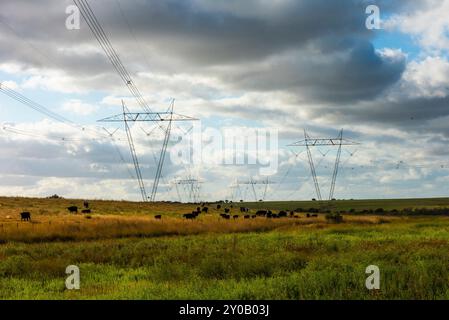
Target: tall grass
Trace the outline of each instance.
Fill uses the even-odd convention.
[[[85,242],[9,243],[0,246],[0,298],[13,299],[19,298],[82,299],[102,298],[111,299],[449,299],[449,274],[447,270],[449,235],[449,220],[442,218],[428,219],[399,219],[387,224],[364,224],[325,225],[324,229],[312,224],[297,226],[289,229],[255,233],[207,233],[174,237],[115,239],[98,240]],[[70,264],[78,265],[81,270],[81,290],[75,293],[64,289],[65,267]],[[372,264],[379,265],[381,272],[381,290],[373,292],[365,288],[365,268]]]

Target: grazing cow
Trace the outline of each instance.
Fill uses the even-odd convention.
[[[161,220],[162,219],[162,215],[156,215],[154,218],[157,220]]]
[[[244,219],[250,219],[250,215],[246,215],[245,214]]]
[[[263,210],[258,210],[256,213],[257,216],[265,216],[267,213],[267,211]]]
[[[196,211],[199,212],[201,212],[201,208],[199,207],[197,207]]]
[[[278,217],[287,217],[287,212],[285,211],[281,211],[278,213]]]
[[[216,208],[217,210],[221,209],[221,205],[217,205]]]
[[[203,207],[202,210],[202,212],[207,213],[208,213],[208,207]]]
[[[85,206],[83,207],[87,209],[89,206],[89,205],[88,201],[84,201],[83,205]]]
[[[228,213],[226,214],[230,213],[230,209],[229,208],[225,208],[225,213]]]
[[[257,218],[257,215],[252,215],[251,217],[254,219],[255,218]]]
[[[21,215],[21,221],[29,221],[31,220],[31,216],[30,212],[23,212],[19,215]]]
[[[294,217],[295,214],[294,211],[290,211],[289,213],[290,217]]]
[[[310,218],[311,215],[308,213],[306,215],[307,218]]]
[[[220,214],[220,216],[224,219],[229,220],[230,219],[230,215],[226,214]]]
[[[297,219],[300,218],[299,216],[295,215],[292,217]]]
[[[272,218],[279,218],[281,217],[277,214],[272,214]]]
[[[233,219],[238,219],[239,217],[239,215],[235,215],[234,214]]]
[[[188,220],[193,220],[197,217],[193,214],[184,214],[183,217]]]
[[[242,207],[240,207],[240,212],[245,212],[246,208]]]
[[[199,213],[200,212],[194,211],[193,210],[191,214],[195,216],[195,218],[198,217]]]
[[[91,213],[91,209],[85,209],[81,211],[83,212],[81,213],[86,214],[90,214]]]
[[[312,214],[312,217],[318,217],[318,214]]]
[[[78,213],[78,207],[76,206],[71,206],[66,209],[71,213]]]

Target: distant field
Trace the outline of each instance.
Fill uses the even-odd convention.
[[[299,201],[277,202],[269,202],[245,203],[245,205],[251,208],[264,208],[288,210],[293,210],[297,208],[321,208],[319,207],[329,208],[333,210],[342,210],[347,211],[351,209],[357,210],[357,211],[381,208],[388,210],[410,208],[449,208],[449,198],[432,198],[430,199],[391,199],[369,200],[350,200],[328,201],[319,202],[317,201]]]
[[[147,204],[119,201],[89,201],[93,213],[89,215],[70,215],[65,207],[72,205],[82,206],[82,201],[59,199],[0,198],[0,299],[449,299],[449,217],[443,216],[344,215],[344,222],[340,224],[328,223],[322,214],[315,218],[308,218],[301,212],[298,219],[287,218],[274,220],[263,218],[229,221],[219,218],[220,211],[211,208],[209,214],[203,215],[196,221],[184,221],[181,215],[194,209],[197,205],[159,203]],[[335,201],[332,210],[392,209],[449,207],[449,199],[411,199],[407,200],[385,200]],[[317,207],[317,202],[266,202],[241,204],[251,208],[268,208],[276,210]],[[65,268],[69,265],[78,265],[81,271],[81,289],[76,291],[65,290]],[[365,288],[365,267],[375,264],[381,269],[381,290],[369,291]],[[32,222],[19,222],[19,214],[23,209],[32,213]],[[163,214],[162,221],[154,220],[155,214]]]

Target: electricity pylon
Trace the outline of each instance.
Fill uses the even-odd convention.
[[[252,178],[246,181],[241,181],[237,180],[235,184],[236,185],[231,186],[232,189],[236,189],[240,190],[240,185],[244,185],[251,186],[251,188],[254,198],[256,202],[260,200],[265,200],[266,195],[268,190],[268,185],[275,183],[271,181],[267,178],[264,180],[255,180]],[[265,185],[263,195],[261,199],[258,196],[258,192],[256,192],[256,185]]]
[[[332,200],[334,194],[335,188],[336,180],[338,173],[340,161],[341,156],[342,146],[358,145],[359,143],[349,140],[343,138],[343,128],[339,134],[337,138],[310,138],[306,130],[304,130],[304,139],[287,146],[295,146],[293,147],[305,146],[307,151],[308,159],[311,173],[314,183],[316,194],[318,200],[322,200],[322,197],[320,188],[312,155],[311,149],[312,147],[325,146],[336,147],[338,148],[332,176],[331,184],[329,192],[329,200]]]
[[[172,100],[169,109],[165,112],[129,112],[122,100],[123,113],[99,120],[99,122],[122,122],[124,123],[130,149],[136,173],[137,178],[143,201],[148,201],[148,198],[151,202],[155,201],[159,183],[162,173],[163,165],[164,163],[172,126],[172,122],[177,121],[194,121],[198,119],[183,115],[175,114],[174,111],[174,100]],[[168,122],[166,129],[160,126],[164,133],[164,139],[162,148],[150,196],[148,197],[142,176],[138,159],[129,125],[129,122]]]
[[[135,150],[130,129],[127,122],[147,121],[158,122],[168,121],[167,129],[160,127],[164,133],[164,140],[162,150],[158,164],[152,190],[149,199],[154,202],[155,199],[162,170],[173,121],[197,120],[186,116],[178,115],[173,113],[174,100],[167,112],[153,112],[133,80],[130,74],[123,64],[120,58],[96,16],[87,0],[73,0],[91,31],[114,68],[130,92],[144,112],[132,113],[127,110],[122,101],[124,113],[101,120],[103,122],[124,122],[136,172],[143,201],[147,201],[148,199],[141,173],[139,164]]]
[[[200,200],[200,189],[201,191],[200,184],[201,183],[199,180],[192,178],[189,178],[185,179],[179,179],[174,181],[173,183],[175,184],[178,194],[180,198],[179,191],[177,187],[179,185],[183,186],[184,191],[186,192],[190,203],[198,203]]]

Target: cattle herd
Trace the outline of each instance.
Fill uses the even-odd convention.
[[[27,211],[25,211],[20,213],[21,221],[31,221],[31,213]],[[89,203],[86,201],[84,201],[83,205],[83,209],[81,209],[81,213],[85,214],[89,214],[93,212],[92,211],[89,207]],[[78,207],[73,205],[73,206],[66,207],[69,212],[69,213],[76,214],[79,212],[79,208]]]
[[[215,210],[219,215],[222,219],[229,220],[233,219],[234,220],[238,219],[241,217],[244,219],[254,219],[258,217],[264,217],[269,219],[288,218],[301,218],[293,211],[279,211],[278,213],[274,213],[270,210],[259,210],[254,214],[250,214],[250,209],[245,207],[240,207],[239,210],[241,215],[236,214],[232,214],[233,206],[222,208],[222,205],[216,204]],[[188,220],[195,220],[200,214],[209,212],[209,208],[207,203],[201,203],[201,207],[199,207],[193,212],[184,214],[183,217]],[[306,218],[313,218],[318,217],[318,214],[306,214]]]
[[[270,210],[258,210],[257,212],[250,214],[250,209],[246,207],[240,207],[239,211],[241,215],[237,214],[232,214],[233,206],[223,208],[221,204],[217,204],[212,210],[219,214],[219,217],[226,220],[235,220],[241,217],[244,219],[254,219],[258,217],[264,217],[269,219],[288,218],[301,218],[293,211],[279,211],[278,213],[274,213]],[[183,214],[183,218],[187,220],[194,220],[199,217],[200,214],[207,214],[213,212],[209,212],[210,203],[201,203],[200,206],[190,213]],[[21,221],[31,221],[31,212],[20,212]],[[81,208],[81,213],[86,214],[92,213],[88,202],[84,201],[82,210]],[[70,213],[75,214],[79,213],[79,208],[73,205],[66,208]],[[318,217],[318,213],[311,214],[307,213],[305,218],[311,218]],[[162,220],[162,215],[157,215],[153,217],[157,220]]]

